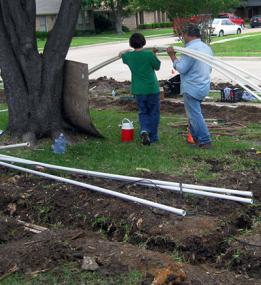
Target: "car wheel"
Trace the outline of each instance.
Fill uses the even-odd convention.
[[[255,28],[255,26],[253,25],[251,25],[251,28]]]
[[[223,37],[224,35],[224,31],[222,29],[219,33],[219,37]]]
[[[238,35],[241,34],[241,29],[238,29],[237,32]]]

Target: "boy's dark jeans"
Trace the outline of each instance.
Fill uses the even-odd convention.
[[[139,110],[139,115],[140,131],[141,133],[146,132],[150,133],[149,134],[151,143],[157,142],[159,138],[158,135],[158,130],[160,119],[160,95],[158,92],[157,94],[141,95],[136,95],[136,99]]]

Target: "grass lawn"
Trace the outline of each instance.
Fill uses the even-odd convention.
[[[96,35],[92,35],[84,37],[74,37],[71,44],[72,47],[83,46],[87,45],[100,44],[104,43],[121,41],[128,40],[130,36],[133,32],[128,32],[121,35],[120,35],[113,33],[104,33]],[[161,36],[174,33],[172,28],[161,28],[159,29],[143,30],[138,32],[142,32],[146,37]],[[39,49],[43,49],[46,42],[45,40],[38,40],[38,47]]]
[[[259,33],[255,35],[250,37],[240,39],[233,41],[226,42],[218,44],[217,43],[212,45],[212,46],[215,56],[261,56],[261,33]]]
[[[59,267],[51,271],[42,274],[38,274],[34,277],[29,275],[28,276],[20,274],[14,274],[0,282],[0,285],[54,285],[59,284],[74,285],[79,284],[98,285],[106,285],[110,284],[117,285],[130,285],[139,284],[142,278],[142,274],[138,272],[131,272],[125,275],[119,275],[105,278],[104,276],[98,273],[80,271],[75,264],[70,264],[68,265]]]
[[[111,109],[102,111],[96,110],[91,111],[94,123],[106,138],[104,139],[95,139],[91,138],[86,141],[69,146],[66,154],[61,156],[53,154],[51,148],[51,142],[42,143],[37,149],[32,151],[23,149],[8,151],[4,152],[12,155],[45,162],[93,170],[130,175],[137,175],[139,171],[136,169],[143,168],[149,169],[152,172],[196,177],[199,181],[204,182],[204,180],[215,178],[217,174],[210,171],[211,165],[206,161],[218,159],[225,162],[231,170],[235,171],[240,170],[245,170],[251,166],[257,167],[256,160],[244,159],[232,155],[233,151],[237,150],[247,150],[254,146],[260,150],[260,145],[256,147],[252,141],[258,141],[261,131],[261,126],[256,124],[250,124],[248,129],[243,129],[239,136],[235,137],[221,137],[217,140],[215,137],[214,146],[213,150],[200,150],[187,145],[180,133],[181,129],[172,128],[169,124],[184,121],[185,118],[179,115],[163,113],[161,118],[160,137],[160,142],[150,147],[141,147],[138,137],[134,143],[124,144],[120,143],[120,129],[118,126],[122,119],[126,117],[134,121],[134,125],[136,128],[136,134],[138,129],[137,114],[134,112],[120,112],[119,110]],[[0,129],[4,129],[7,122],[7,113],[0,113]],[[6,108],[2,104],[1,109]]]

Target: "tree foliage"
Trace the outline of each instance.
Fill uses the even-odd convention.
[[[154,0],[133,0],[133,5],[140,9],[151,10],[159,10],[168,12],[170,18],[181,17],[186,17],[201,14],[210,14],[215,15],[222,11],[226,11],[232,8],[239,6],[241,1],[239,0],[160,0],[162,1]]]

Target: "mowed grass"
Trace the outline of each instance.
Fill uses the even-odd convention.
[[[171,174],[176,176],[193,177],[202,183],[206,180],[210,179],[214,179],[223,174],[222,172],[213,172],[210,161],[220,161],[226,165],[226,167],[232,171],[239,171],[247,170],[251,168],[258,168],[257,160],[251,158],[243,159],[238,155],[232,155],[237,150],[243,151],[254,147],[258,150],[261,149],[260,145],[255,145],[261,134],[261,125],[251,124],[248,129],[244,129],[237,136],[231,137],[214,137],[214,146],[212,150],[203,150],[189,146],[181,134],[182,129],[173,128],[171,125],[179,122],[184,122],[185,118],[181,116],[173,114],[162,113],[160,131],[160,142],[149,147],[145,147],[141,145],[138,135],[138,120],[136,112],[122,112],[116,109],[112,109],[103,111],[95,110],[91,111],[94,123],[100,131],[106,137],[102,139],[89,138],[69,146],[65,155],[54,155],[51,148],[52,141],[44,141],[35,150],[22,149],[12,150],[3,152],[3,153],[44,162],[92,170],[129,175],[140,175],[140,168],[144,168],[154,173],[158,173]],[[135,142],[131,143],[121,143],[120,136],[121,131],[119,125],[121,120],[126,117],[133,121],[135,126],[136,136]],[[7,113],[0,113],[0,129],[4,129],[7,121]]]
[[[213,51],[215,56],[261,56],[261,33],[258,33],[253,36],[244,38],[243,36],[239,37],[238,40],[236,40],[220,43],[215,42],[212,46]]]
[[[138,272],[134,271],[127,274],[116,275],[112,276],[105,276],[100,274],[96,272],[80,271],[75,264],[69,264],[67,265],[58,267],[53,270],[46,273],[38,274],[34,276],[19,274],[14,274],[0,281],[0,285],[63,285],[107,285],[111,284],[116,285],[136,285],[141,284],[142,274]]]
[[[110,33],[104,33],[100,34],[81,37],[74,37],[71,44],[71,47],[75,47],[89,45],[100,44],[114,42],[124,41],[128,40],[131,35],[134,32],[127,32],[122,34]],[[169,35],[173,34],[173,29],[171,28],[160,28],[158,29],[152,29],[137,31],[142,33],[145,37],[149,37],[160,36]],[[38,47],[39,49],[43,49],[45,45],[46,41],[47,40],[42,40],[38,39]]]

